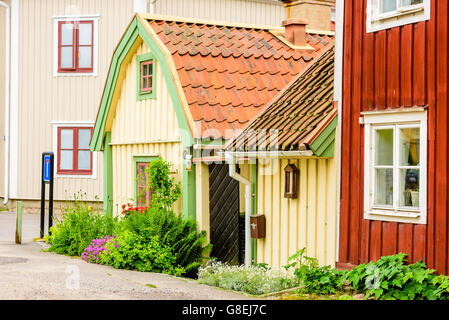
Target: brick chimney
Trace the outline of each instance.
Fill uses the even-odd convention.
[[[280,0],[283,2],[286,9],[286,17],[287,21],[291,19],[295,19],[306,20],[308,24],[307,28],[311,30],[330,31],[331,29],[331,13],[332,9],[335,5],[335,0]]]
[[[287,19],[282,22],[282,26],[285,27],[285,36],[286,40],[295,46],[304,47],[306,46],[306,29],[307,21],[300,19],[295,19]]]

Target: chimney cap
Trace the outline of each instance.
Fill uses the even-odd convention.
[[[291,25],[307,25],[308,23],[309,22],[305,19],[291,18],[282,21],[282,25],[283,27]]]

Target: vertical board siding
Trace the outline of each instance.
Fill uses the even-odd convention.
[[[402,252],[408,254],[411,262],[422,260],[441,273],[449,273],[448,218],[448,140],[448,22],[449,14],[447,1],[431,1],[431,20],[366,34],[365,30],[366,26],[366,1],[351,0],[345,2],[344,24],[343,79],[342,146],[340,236],[339,263],[359,264],[378,259],[382,256]],[[361,111],[369,111],[412,106],[428,106],[428,156],[427,225],[419,225],[363,220],[363,154],[364,128],[358,121]]]
[[[257,262],[263,262],[275,267],[280,267],[287,264],[288,258],[300,249],[305,248],[307,256],[316,257],[321,265],[334,265],[335,261],[336,199],[336,161],[332,159],[280,159],[271,161],[265,160],[259,160],[258,171],[258,214],[266,215],[266,238],[257,240]],[[291,162],[300,170],[298,199],[284,199],[284,192],[285,178],[283,169]]]
[[[35,0],[31,1],[19,1],[19,110],[18,199],[40,199],[41,160],[41,152],[53,150],[53,126],[50,122],[95,121],[107,73],[114,48],[133,15],[133,1],[123,0]],[[98,76],[54,77],[53,72],[54,53],[53,16],[78,15],[99,15],[98,26]],[[73,199],[73,195],[81,191],[86,194],[89,200],[95,200],[95,195],[101,200],[103,192],[102,180],[103,170],[101,153],[97,153],[96,179],[74,178],[55,178],[55,200],[64,200]]]
[[[135,195],[134,167],[133,156],[159,156],[174,165],[172,168],[176,182],[182,182],[182,146],[179,129],[171,99],[161,70],[156,60],[155,89],[155,99],[136,101],[137,83],[137,56],[151,51],[141,40],[140,44],[127,65],[123,66],[126,70],[121,84],[120,95],[115,105],[110,108],[115,111],[115,117],[112,123],[111,134],[111,141],[113,153],[113,184],[114,214],[120,214],[122,204],[134,203]],[[179,199],[174,206],[175,212],[181,212],[183,199]]]
[[[282,3],[276,1],[266,0],[174,0],[165,0],[163,1],[156,1],[154,5],[154,13],[159,14],[173,16],[180,16],[201,19],[224,21],[251,24],[280,26],[285,17],[285,9]]]

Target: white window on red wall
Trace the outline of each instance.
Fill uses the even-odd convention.
[[[71,19],[69,18],[57,18],[55,22],[55,75],[96,75],[97,71],[97,44],[98,24],[96,18]]]
[[[430,12],[431,0],[367,0],[367,15],[366,28],[367,32],[373,32],[423,21],[430,20]]]
[[[93,128],[89,127],[58,127],[57,132],[57,175],[92,175],[93,171],[93,154],[89,146],[92,135]]]
[[[422,107],[407,111],[397,112],[368,112],[363,114],[363,122],[365,127],[364,186],[364,219],[421,224],[426,224],[427,174],[427,113]]]

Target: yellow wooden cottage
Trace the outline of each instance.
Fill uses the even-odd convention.
[[[224,145],[236,136],[293,80],[322,55],[333,42],[333,33],[307,30],[303,21],[287,20],[282,28],[169,17],[145,14],[135,14],[114,52],[101,101],[90,145],[92,151],[103,151],[104,169],[104,192],[105,210],[119,215],[122,204],[136,201],[139,188],[138,174],[149,162],[159,157],[172,164],[173,177],[182,184],[182,197],[174,206],[175,211],[196,219],[202,229],[206,230],[214,247],[211,255],[231,263],[242,263],[244,253],[241,212],[245,211],[244,185],[229,176],[230,165],[225,164]],[[253,167],[243,165],[236,169],[243,175],[255,172]],[[257,174],[251,174],[250,181],[255,183]],[[295,40],[292,34],[301,35]]]
[[[337,197],[337,171],[335,138],[337,122],[337,110],[333,103],[334,83],[334,49],[332,47],[302,73],[276,97],[265,108],[245,129],[241,134],[227,144],[226,153],[243,166],[253,166],[253,173],[247,177],[255,177],[256,195],[253,212],[264,217],[263,236],[255,235],[254,251],[253,256],[256,261],[279,267],[286,264],[289,257],[302,248],[306,248],[306,255],[317,258],[321,265],[335,265],[336,251]],[[260,223],[254,218],[255,224]]]

